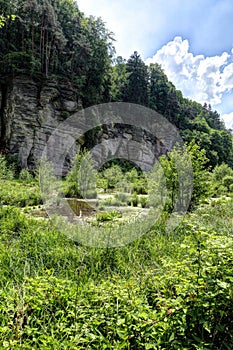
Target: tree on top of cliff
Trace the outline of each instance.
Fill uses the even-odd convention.
[[[80,12],[76,3],[74,0],[18,0],[6,2],[0,1],[0,11],[6,19],[5,26],[0,29],[1,40],[0,41],[0,73],[3,75],[15,75],[21,73],[25,74],[38,78],[47,78],[55,75],[65,77],[74,83],[78,88],[80,93],[83,97],[85,106],[100,102],[109,94],[106,91],[109,80],[109,72],[111,61],[111,57],[113,50],[113,41],[112,34],[106,29],[104,24],[100,18],[96,19],[92,17],[87,18]],[[16,17],[14,21],[9,15],[13,12]]]
[[[137,103],[146,106],[148,105],[148,94],[147,90],[148,82],[148,75],[147,68],[145,64],[138,53],[135,51],[128,60],[126,64],[126,80],[125,84],[123,88],[124,101],[127,102]]]

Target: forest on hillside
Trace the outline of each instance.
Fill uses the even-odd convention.
[[[126,159],[113,159],[96,169],[90,149],[96,135],[96,129],[87,134],[86,143],[74,157],[67,175],[61,178],[55,177],[53,164],[41,157],[36,169],[22,168],[17,159],[8,153],[6,146],[0,157],[0,349],[149,350],[231,350],[233,346],[233,235],[233,136],[221,120],[221,116],[207,103],[203,105],[185,98],[169,80],[159,64],[146,65],[137,51],[128,58],[116,57],[114,46],[114,35],[105,25],[101,18],[88,17],[80,11],[75,0],[0,0],[0,146],[5,130],[7,85],[16,77],[23,77],[40,84],[51,80],[72,85],[83,108],[110,102],[127,102],[146,107],[162,115],[180,131],[185,147],[176,146],[160,156],[153,168],[147,172]],[[181,202],[188,198],[187,206]],[[179,165],[182,171],[181,182]]]
[[[62,77],[72,82],[77,90],[84,108],[96,104],[108,102],[129,102],[139,104],[151,108],[164,116],[179,129],[182,137],[188,143],[194,140],[205,151],[211,167],[223,163],[233,166],[232,134],[226,128],[221,120],[221,116],[207,104],[202,105],[183,97],[181,92],[171,83],[159,65],[155,64],[146,65],[137,52],[132,53],[128,60],[115,56],[114,45],[114,35],[105,26],[101,18],[87,17],[79,11],[78,6],[74,0],[24,0],[8,1],[0,0],[0,8],[4,24],[0,30],[0,81],[3,85],[5,79],[22,74],[29,76],[33,79],[45,80],[51,77]]]

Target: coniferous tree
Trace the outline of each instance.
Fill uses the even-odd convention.
[[[138,53],[135,51],[133,55],[131,55],[126,65],[126,82],[123,91],[124,101],[134,103],[140,104],[146,106],[148,105],[148,81],[147,68],[145,64]]]
[[[96,19],[92,17],[87,18],[80,12],[76,3],[74,0],[18,0],[6,2],[0,0],[0,11],[7,20],[4,27],[0,28],[0,74],[5,75],[12,76],[23,73],[38,78],[49,78],[51,75],[68,79],[77,86],[80,95],[83,99],[84,106],[106,101],[110,101],[110,71],[111,59],[113,54],[112,35],[105,27],[104,23],[100,18]],[[14,22],[10,14],[15,13],[16,17]]]
[[[157,64],[152,64],[148,67],[149,77],[149,106],[152,110],[153,109],[162,114],[164,114],[164,113],[166,109],[167,101],[169,89],[169,83],[167,77],[163,71],[160,65],[156,63]]]
[[[116,57],[115,64],[112,68],[111,79],[111,100],[114,102],[122,102],[124,99],[123,91],[126,84],[127,75],[126,70],[126,60],[119,56],[120,57]]]

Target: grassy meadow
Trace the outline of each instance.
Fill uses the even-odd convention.
[[[5,349],[175,349],[233,349],[233,252],[232,248],[233,218],[233,198],[224,196],[203,202],[192,213],[188,213],[181,223],[171,232],[166,231],[167,213],[163,212],[153,227],[140,238],[124,246],[117,248],[101,248],[87,247],[70,239],[56,228],[53,222],[44,215],[38,183],[31,179],[18,180],[14,179],[9,180],[3,179],[0,184],[0,310],[0,348]]]

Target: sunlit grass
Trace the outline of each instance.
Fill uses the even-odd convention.
[[[149,231],[124,246],[112,248],[108,247],[104,248],[90,247],[68,238],[64,232],[59,231],[52,220],[40,218],[39,220],[30,215],[31,210],[22,210],[23,200],[28,209],[39,203],[37,184],[25,184],[15,181],[7,181],[7,187],[13,194],[7,197],[7,191],[2,186],[0,192],[5,204],[0,209],[0,283],[1,287],[0,300],[0,343],[2,348],[83,349],[227,349],[233,348],[232,320],[231,316],[233,301],[232,285],[233,281],[232,224],[233,200],[220,200],[203,205],[193,213],[187,215],[177,228],[170,232],[166,230],[167,214],[162,214]]]

